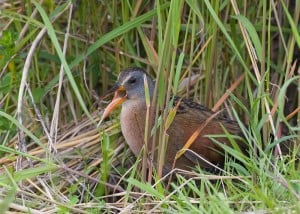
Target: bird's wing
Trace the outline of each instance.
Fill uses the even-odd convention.
[[[173,122],[168,131],[169,137],[169,142],[173,143],[172,147],[176,147],[177,151],[183,148],[184,146],[195,132],[199,134],[188,148],[198,154],[198,156],[189,151],[184,152],[184,157],[188,159],[194,163],[199,163],[204,167],[210,167],[203,159],[215,164],[223,163],[224,159],[223,153],[221,148],[217,144],[207,137],[207,135],[220,135],[224,134],[224,128],[230,133],[235,135],[241,132],[237,122],[218,116],[214,117],[214,113],[205,107],[201,105],[191,101],[187,100],[175,100],[175,105],[179,103],[177,113],[175,117]],[[224,137],[220,138],[216,138],[216,140],[227,145],[231,145],[228,139]],[[208,118],[210,118],[208,123]]]

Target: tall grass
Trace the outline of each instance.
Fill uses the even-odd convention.
[[[6,1],[1,5],[0,22],[0,162],[1,166],[0,185],[1,193],[0,210],[38,213],[42,212],[79,213],[119,212],[165,212],[226,213],[256,211],[283,213],[300,212],[299,133],[300,106],[299,79],[299,24],[300,2],[279,0],[245,1],[188,0],[184,1],[53,1]],[[214,175],[196,168],[193,179],[177,174],[177,179],[168,185],[168,178],[162,177],[162,166],[168,139],[166,132],[174,114],[171,103],[174,95],[188,97],[216,111],[223,109],[227,116],[239,122],[246,142],[251,147],[249,158],[237,150],[225,147],[226,151],[235,157],[240,163],[227,159],[222,175]],[[159,144],[158,167],[147,173],[140,163],[143,157],[133,158],[121,135],[117,111],[97,130],[96,125],[107,102],[99,99],[113,84],[121,70],[131,66],[142,66],[156,81],[155,97],[151,101],[155,114],[155,129],[149,129],[148,134],[157,136]]]

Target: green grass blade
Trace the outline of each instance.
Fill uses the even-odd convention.
[[[257,56],[260,62],[262,61],[262,45],[260,41],[259,37],[255,29],[255,28],[251,22],[245,16],[241,15],[238,15],[234,17],[234,18],[240,21],[244,26],[248,32],[251,40],[252,40],[253,44],[254,45]]]
[[[65,58],[57,38],[56,34],[52,25],[45,11],[41,6],[40,4],[34,1],[33,2],[38,10],[44,22],[47,29],[48,34],[54,46],[59,57],[64,68],[64,70],[67,76],[79,102],[83,110],[88,117],[92,118],[92,117],[89,112],[82,97],[79,89],[72,74],[71,69],[68,64]]]

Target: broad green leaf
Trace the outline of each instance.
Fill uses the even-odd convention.
[[[237,16],[233,17],[242,23],[242,24],[246,29],[254,46],[255,50],[257,56],[259,61],[261,62],[262,60],[262,46],[258,35],[256,31],[254,26],[253,25],[245,16],[241,15],[237,15]]]

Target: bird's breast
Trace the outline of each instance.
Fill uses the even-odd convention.
[[[137,102],[125,102],[122,107],[120,118],[121,124],[121,129],[124,137],[126,141],[133,153],[137,156],[140,152],[144,144],[145,123],[146,121],[146,108],[145,103]]]

